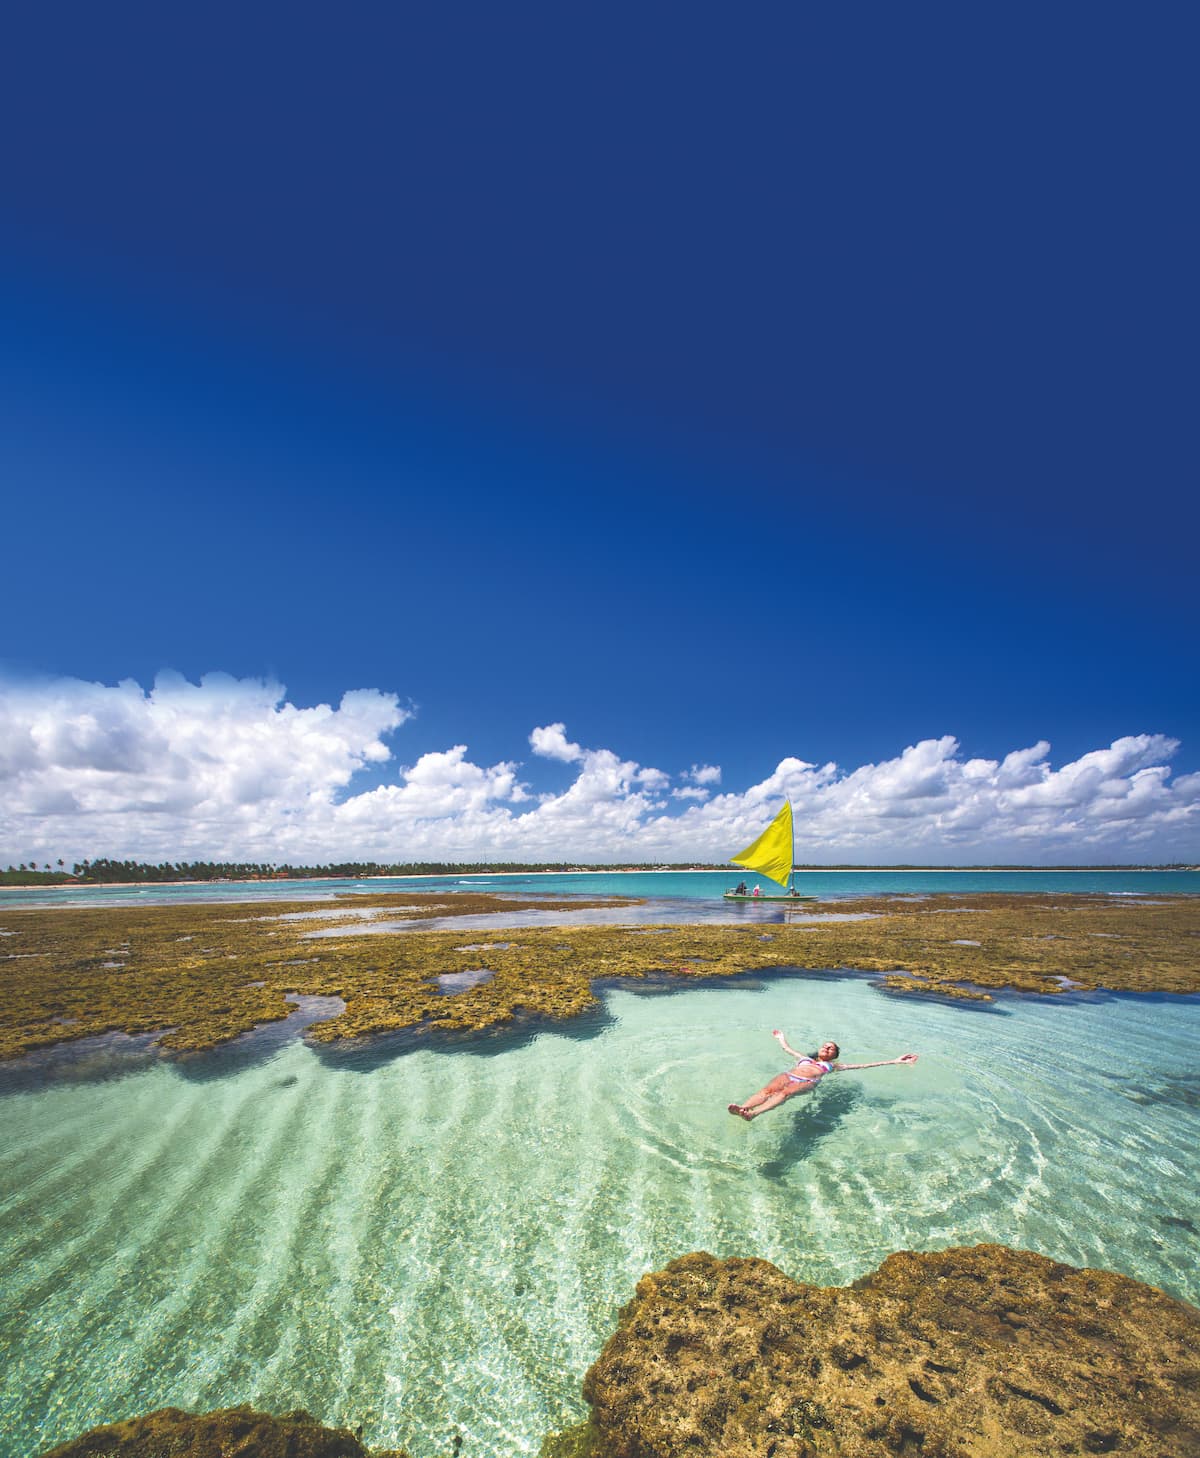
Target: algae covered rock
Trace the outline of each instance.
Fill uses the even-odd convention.
[[[572,1434],[576,1449],[601,1458],[834,1458],[1028,1458],[1105,1453],[1153,1458],[1196,1458],[1200,1453],[1200,1311],[1125,1276],[1064,1266],[1035,1254],[993,1245],[925,1254],[900,1252],[851,1288],[820,1288],[793,1281],[767,1261],[691,1254],[644,1278],[583,1386],[592,1411],[588,1434]]]
[[[47,1452],[43,1458],[140,1458],[227,1458],[368,1458],[368,1452],[350,1430],[327,1428],[302,1409],[274,1417],[243,1405],[196,1415],[169,1407],[129,1420],[98,1427]],[[377,1454],[373,1458],[405,1458],[404,1453]]]

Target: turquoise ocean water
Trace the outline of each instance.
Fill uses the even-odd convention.
[[[707,902],[749,876],[735,868],[727,871],[679,872],[594,872],[394,878],[305,880],[290,882],[243,882],[75,888],[0,888],[0,912],[7,906],[184,903],[190,901],[324,898],[337,893],[418,890],[443,892],[487,890],[516,895],[628,896]],[[1050,891],[1116,895],[1200,894],[1200,871],[1123,870],[1113,871],[1084,869],[1069,871],[861,871],[797,872],[795,882],[801,894],[827,899],[862,895]],[[776,889],[763,880],[764,889]]]
[[[536,1454],[542,1435],[585,1416],[578,1386],[640,1275],[691,1249],[767,1257],[801,1280],[841,1284],[873,1268],[889,1251],[994,1240],[1125,1272],[1200,1304],[1200,997],[1002,997],[992,1009],[890,999],[864,978],[785,974],[743,984],[605,994],[602,1012],[565,1030],[490,1039],[470,1048],[330,1055],[269,1030],[237,1051],[191,1064],[113,1062],[96,1080],[8,1080],[0,1099],[0,1456],[24,1458],[91,1425],[165,1405],[202,1409],[247,1400],[275,1412],[303,1405],[327,1421],[363,1426],[365,1442],[435,1458],[461,1434],[464,1455]],[[780,1069],[774,1026],[798,1043],[837,1037],[849,1062],[919,1051],[918,1065],[840,1075],[749,1126],[724,1110]],[[1196,889],[1188,875],[1073,872],[1115,895]],[[505,878],[514,892],[561,890],[575,878]],[[664,907],[696,878],[645,877]],[[942,889],[907,878],[898,895]],[[949,889],[993,890],[964,874]],[[638,895],[638,877],[604,878]]]

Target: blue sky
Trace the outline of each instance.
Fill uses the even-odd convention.
[[[27,16],[9,28],[0,223],[0,478],[5,484],[7,818],[0,818],[0,856],[246,851],[344,854],[355,834],[334,812],[372,792],[370,849],[643,858],[714,854],[802,774],[826,772],[807,858],[968,860],[1018,847],[1021,860],[1194,858],[1198,722],[1194,643],[1196,235],[1191,14],[1169,5],[1139,17],[1103,7],[841,11],[836,19],[779,8],[571,14],[551,7],[327,14],[216,7],[199,18],[123,6],[58,25]],[[160,671],[243,681],[236,715],[260,715],[247,743],[269,740],[286,717],[374,689],[374,709],[298,781],[239,759],[215,788],[173,738],[184,699],[152,689]],[[240,744],[224,688],[189,707]],[[1052,825],[1011,796],[1040,784],[1061,811]],[[1006,757],[1044,744],[1017,778],[1001,784]],[[131,678],[145,698],[132,721],[114,686]],[[316,801],[322,814],[293,839],[281,828]],[[973,796],[984,762],[997,766],[986,804]],[[162,775],[194,787],[176,802]]]

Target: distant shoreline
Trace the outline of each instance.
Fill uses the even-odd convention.
[[[507,876],[542,877],[636,875],[718,875],[747,877],[740,867],[698,866],[683,868],[625,867],[522,870],[509,870],[382,873],[354,875],[326,874],[290,877],[213,878],[174,881],[156,880],[19,882],[11,881],[0,883],[0,898],[4,892],[37,890],[66,892],[101,889],[208,887],[244,885],[289,887],[321,881],[362,882],[397,881]],[[1198,865],[1080,865],[1068,866],[998,865],[946,866],[931,865],[893,866],[850,865],[829,867],[807,866],[794,868],[794,875],[820,875],[893,874],[897,875],[946,874],[1192,874],[1200,870]]]

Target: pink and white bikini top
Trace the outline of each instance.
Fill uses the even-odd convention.
[[[798,1061],[793,1070],[788,1076],[798,1082],[807,1082],[812,1076],[799,1075],[796,1071],[804,1064],[814,1064],[822,1070],[822,1074],[828,1074],[833,1071],[834,1065],[818,1058],[806,1056]]]

